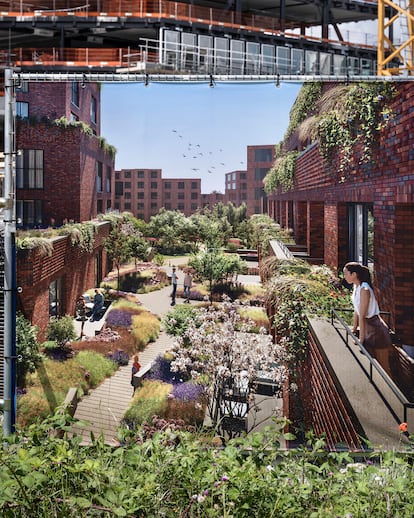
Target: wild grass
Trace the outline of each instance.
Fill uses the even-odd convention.
[[[158,338],[160,330],[160,321],[158,317],[147,311],[137,315],[133,316],[132,321],[132,336],[134,340],[135,345],[138,350],[142,350],[148,343],[154,341]]]
[[[145,380],[140,388],[137,389],[131,402],[124,416],[124,421],[130,426],[134,427],[141,424],[149,419],[154,415],[163,415],[165,412],[168,405],[168,395],[171,391],[172,385],[164,383],[160,381],[155,381]]]
[[[253,307],[242,307],[239,309],[239,313],[242,319],[249,320],[253,321],[254,325],[253,331],[256,332],[261,328],[265,328],[265,329],[269,330],[269,325],[270,327],[268,316],[263,308]]]
[[[27,375],[27,393],[17,397],[17,426],[22,427],[29,425],[38,420],[43,420],[62,404],[70,387],[77,387],[80,395],[87,393],[89,389],[95,387],[118,368],[114,363],[104,358],[99,354],[90,351],[86,353],[81,353],[74,358],[64,361],[56,361],[46,358],[41,362],[34,373]]]

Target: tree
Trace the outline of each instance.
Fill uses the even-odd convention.
[[[76,338],[76,333],[74,325],[73,319],[70,315],[66,315],[61,317],[52,317],[47,328],[47,336],[48,340],[53,340],[57,342],[58,347],[63,348],[67,342]]]
[[[188,265],[194,269],[196,276],[202,280],[209,282],[210,300],[212,302],[212,295],[215,284],[231,284],[239,274],[247,272],[247,264],[241,260],[239,256],[234,254],[228,255],[224,254],[219,248],[209,248],[195,256],[189,260]]]
[[[131,250],[129,241],[126,233],[122,231],[121,227],[117,228],[114,228],[110,233],[108,238],[104,240],[104,245],[105,249],[117,270],[117,288],[119,291],[120,281],[120,269],[121,265],[127,261],[131,256]]]
[[[17,376],[17,387],[25,387],[25,382],[26,374],[30,372],[34,372],[37,366],[41,362],[42,356],[38,349],[38,344],[36,336],[37,332],[37,327],[32,325],[21,313],[18,313],[16,320],[16,332]]]
[[[252,400],[259,370],[280,387],[286,378],[286,367],[287,355],[282,347],[273,343],[271,337],[263,332],[258,334],[251,332],[253,325],[250,321],[242,321],[238,309],[238,304],[226,301],[218,307],[211,305],[206,308],[200,308],[193,318],[186,323],[186,328],[181,336],[177,337],[176,344],[173,350],[174,359],[171,365],[171,371],[187,373],[191,378],[208,384],[209,406],[210,415],[215,424],[219,424],[221,415],[222,401],[226,394],[239,395],[245,387],[246,398]]]

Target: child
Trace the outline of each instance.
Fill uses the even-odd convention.
[[[134,376],[134,375],[140,371],[141,367],[141,366],[139,362],[139,355],[137,354],[135,354],[133,358],[132,372],[131,379],[131,384],[134,388],[134,392],[137,386],[135,383]]]

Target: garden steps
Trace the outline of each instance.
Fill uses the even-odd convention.
[[[80,400],[75,413],[75,418],[87,422],[86,426],[75,425],[72,430],[83,437],[83,444],[91,444],[90,436],[92,431],[95,437],[103,435],[105,444],[118,445],[117,432],[122,418],[133,396],[133,388],[131,384],[132,358],[127,366],[121,366],[113,376],[105,380],[102,384]],[[159,338],[154,342],[147,345],[144,351],[140,352],[140,362],[143,366],[154,361],[156,357],[172,347],[174,339],[161,331]]]

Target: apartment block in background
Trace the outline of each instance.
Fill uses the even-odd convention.
[[[225,175],[225,197],[226,201],[231,201],[234,205],[238,206],[245,202],[247,207],[248,215],[267,213],[267,197],[264,189],[263,180],[274,163],[275,157],[275,145],[256,145],[247,147],[247,171],[232,171]]]
[[[115,193],[114,210],[128,211],[138,218],[148,222],[151,216],[156,215],[162,207],[168,210],[178,210],[188,216],[194,213],[202,204],[200,179],[192,179],[162,178],[162,171],[158,169],[123,169],[115,172]]]

